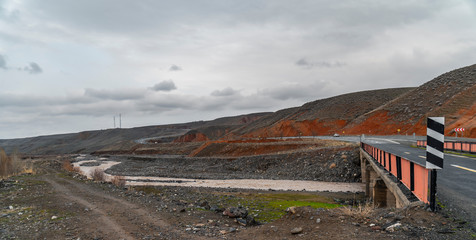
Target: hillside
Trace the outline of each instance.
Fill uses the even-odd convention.
[[[220,118],[207,122],[203,125],[188,132],[182,136],[174,140],[174,142],[192,142],[199,141],[216,140],[220,138],[243,125],[249,125],[254,122],[260,119],[272,114],[267,112],[265,113],[256,113],[244,115],[229,117]]]
[[[411,134],[426,135],[426,118],[430,116],[446,116],[446,135],[450,135],[455,134],[451,131],[456,127],[463,127],[467,129],[464,136],[471,137],[476,137],[476,65],[472,65],[445,73],[398,98],[378,108],[373,111],[358,117],[343,129],[350,134],[359,134],[364,133],[385,135],[383,134],[396,134],[399,128],[401,134]]]
[[[344,134],[374,134],[378,135],[409,134],[426,135],[426,118],[430,116],[446,116],[446,136],[454,135],[453,128],[462,127],[466,129],[464,137],[476,137],[476,64],[448,72],[416,88],[401,88],[367,91],[351,93],[307,103],[300,107],[282,110],[237,129],[228,135],[229,139],[239,137],[277,137],[323,135],[331,135],[335,133]]]
[[[111,145],[120,145],[124,147],[131,145],[133,140],[144,138],[160,136],[178,136],[186,132],[191,127],[195,127],[202,124],[197,122],[195,123],[170,125],[142,127],[126,129],[110,129],[104,130],[88,131],[77,133],[44,136],[5,140],[0,140],[0,146],[8,152],[17,151],[22,153],[35,154],[54,154],[77,153],[90,153]]]
[[[232,134],[248,137],[275,137],[292,136],[329,135],[338,132],[350,122],[360,116],[412,90],[414,88],[397,88],[393,89],[389,89],[366,91],[346,94],[307,103],[298,108],[293,108],[279,111],[270,116],[261,119],[253,123],[236,130]]]
[[[151,141],[155,143],[169,143],[190,131],[197,131],[210,128],[214,131],[204,131],[212,137],[215,130],[223,130],[223,133],[227,132],[230,128],[239,126],[252,121],[269,113],[258,113],[252,114],[220,118],[209,121],[202,121],[179,124],[162,125],[141,127],[125,129],[111,129],[90,131],[86,131],[78,133],[63,134],[15,139],[0,139],[0,147],[9,153],[15,151],[28,154],[56,154],[105,152],[116,153],[128,153],[136,151],[147,153],[153,153],[158,151],[149,145],[146,141]],[[214,134],[222,136],[219,132]]]
[[[127,129],[112,129],[18,139],[0,140],[0,146],[8,152],[16,150],[23,153],[36,154],[85,153],[99,152],[106,153],[163,153],[165,148],[153,144],[167,143],[167,149],[173,149],[172,143],[185,143],[215,140],[233,140],[243,138],[300,136],[346,134],[374,134],[378,135],[409,134],[426,135],[426,117],[431,116],[446,116],[446,136],[454,136],[453,128],[462,127],[466,129],[464,136],[476,138],[476,64],[448,72],[416,88],[399,88],[365,91],[346,94],[307,103],[299,107],[285,109],[272,113],[258,113],[220,118],[210,121],[202,121],[190,123],[143,127]],[[195,144],[176,145],[185,153],[192,151]],[[174,152],[166,149],[166,153]]]

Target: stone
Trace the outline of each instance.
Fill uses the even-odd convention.
[[[393,232],[401,228],[402,224],[400,223],[396,223],[386,228],[385,230],[389,232]]]
[[[296,212],[296,207],[292,206],[293,207],[289,207],[285,210],[288,212],[292,214],[295,214]]]
[[[303,232],[303,228],[301,227],[297,227],[291,230],[292,235],[293,234],[299,234]]]
[[[321,219],[319,218],[318,219],[317,217],[316,222],[318,225],[321,221]]]
[[[332,163],[329,167],[329,169],[337,168],[336,167],[336,163]]]
[[[231,218],[246,218],[248,214],[248,211],[245,209],[241,207],[236,208],[232,207],[233,208],[228,208],[223,211],[223,215],[227,216]]]
[[[375,231],[383,230],[382,229],[380,226],[376,225],[374,226],[372,226],[371,229]]]
[[[52,215],[51,220],[54,220],[58,218],[57,216],[53,216]]]

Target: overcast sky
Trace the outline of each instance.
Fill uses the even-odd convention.
[[[425,0],[406,1],[354,0],[266,1],[254,0],[166,1],[146,0],[136,1],[114,0],[50,0],[46,1],[0,0],[0,139],[113,128],[113,116],[122,114],[122,127],[130,127],[215,119],[219,117],[255,112],[272,111],[301,105],[306,102],[345,93],[371,89],[418,86],[447,71],[476,63],[476,3],[471,0]]]

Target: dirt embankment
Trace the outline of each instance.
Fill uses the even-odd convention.
[[[322,148],[354,146],[356,144],[345,143],[345,142],[325,140],[307,139],[299,139],[257,139],[241,140],[219,141],[213,141],[205,143],[199,148],[193,151],[189,156],[194,157],[229,157],[252,156],[267,154],[277,154],[288,153],[298,151],[307,151]]]

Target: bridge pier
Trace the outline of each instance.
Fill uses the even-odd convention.
[[[372,200],[374,207],[394,207],[399,208],[404,207],[410,205],[410,201],[406,197],[396,183],[389,178],[388,173],[381,169],[377,164],[372,158],[371,156],[361,149],[360,154],[362,178],[362,182],[365,184],[366,196]]]

